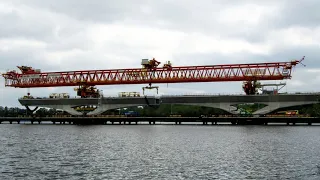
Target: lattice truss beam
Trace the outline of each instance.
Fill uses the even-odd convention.
[[[302,61],[295,60],[290,62],[265,63],[247,64],[220,65],[206,66],[191,66],[164,68],[142,69],[144,68],[128,69],[98,70],[83,71],[51,72],[19,73],[12,71],[2,74],[5,79],[5,86],[18,87],[18,88],[41,87],[73,86],[79,85],[82,81],[88,85],[106,85],[129,84],[160,83],[173,83],[196,82],[210,82],[233,81],[269,80],[275,80],[290,79],[291,75],[292,67],[300,63]]]

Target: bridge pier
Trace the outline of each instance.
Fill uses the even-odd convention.
[[[72,115],[79,116],[83,115],[82,113],[77,111],[74,109],[73,109],[71,105],[43,105],[46,107],[54,109],[58,109],[63,110]]]
[[[25,105],[27,106],[25,106],[27,110],[27,114],[30,114],[28,113],[33,114],[38,108],[38,106],[36,106],[32,111],[29,106]]]

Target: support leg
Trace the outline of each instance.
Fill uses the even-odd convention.
[[[38,109],[38,105],[37,107],[35,107],[32,111],[29,106],[25,106],[27,110],[27,114],[32,114]]]

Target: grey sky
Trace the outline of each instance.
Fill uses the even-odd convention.
[[[156,58],[163,63],[170,59],[175,66],[190,65],[202,65],[228,63],[244,63],[286,61],[306,56],[307,67],[298,66],[293,73],[293,79],[287,82],[287,91],[319,91],[320,71],[319,55],[320,41],[320,14],[317,9],[320,5],[320,0],[272,0],[266,1],[242,0],[205,0],[196,2],[189,0],[168,0],[160,1],[138,0],[134,2],[127,0],[108,1],[104,0],[87,1],[83,0],[57,0],[53,1],[35,0],[0,0],[0,70],[15,69],[17,65],[28,65],[43,71],[54,71],[140,67],[141,58]],[[241,82],[201,83],[160,85],[160,93],[171,94],[202,93],[242,93]],[[3,78],[0,79],[0,105],[18,106],[17,97],[25,95],[28,89],[5,88]],[[105,95],[116,95],[120,91],[141,91],[142,85],[125,85],[123,86],[101,86]],[[67,92],[74,95],[73,87],[64,87],[60,88],[41,88],[29,89],[34,96],[47,96],[53,92]]]

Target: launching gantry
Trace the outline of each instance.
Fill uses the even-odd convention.
[[[154,58],[150,60],[146,59],[142,59],[142,68],[118,69],[90,70],[74,71],[52,72],[42,72],[39,70],[35,70],[31,67],[27,66],[18,66],[21,72],[21,73],[12,70],[1,75],[5,78],[5,86],[8,87],[25,88],[48,87],[77,86],[76,90],[78,95],[84,98],[95,98],[99,97],[99,91],[93,86],[102,85],[147,84],[150,86],[142,87],[143,91],[146,89],[157,89],[157,93],[159,86],[152,86],[152,84],[159,83],[180,83],[203,82],[243,81],[244,81],[243,89],[247,95],[255,94],[258,86],[258,81],[269,80],[278,80],[291,79],[291,73],[293,68],[298,64],[302,64],[304,57],[300,60],[294,60],[286,62],[274,62],[262,63],[240,64],[211,65],[201,66],[183,66],[173,67],[170,62],[165,63],[162,67],[158,67],[161,63]]]

